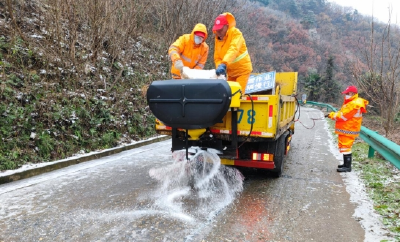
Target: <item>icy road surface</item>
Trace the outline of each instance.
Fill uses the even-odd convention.
[[[148,145],[96,160],[83,163],[34,177],[6,184],[0,186],[0,241],[369,241],[378,241],[385,238],[382,226],[363,190],[355,173],[341,175],[336,172],[339,156],[327,131],[326,121],[317,121],[314,129],[307,129],[297,122],[290,152],[286,159],[282,178],[275,179],[267,172],[227,167],[212,162],[218,159],[212,154],[198,154],[198,160],[208,160],[213,165],[209,167],[187,167],[182,159],[182,154],[178,153],[171,157],[171,140]],[[313,118],[322,117],[322,113],[314,109],[302,108],[301,122],[311,128]],[[199,171],[195,176],[186,176],[194,170]]]

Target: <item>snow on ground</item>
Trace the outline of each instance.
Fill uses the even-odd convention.
[[[350,195],[350,201],[356,204],[356,208],[353,216],[361,225],[365,231],[365,242],[374,242],[384,240],[391,240],[386,235],[388,232],[382,222],[382,218],[373,208],[373,202],[367,195],[366,190],[364,185],[359,177],[357,172],[353,171],[349,173],[341,173],[346,186],[346,190]],[[46,166],[61,162],[64,162],[69,160],[92,155],[111,150],[120,148],[122,146],[109,149],[82,154],[76,154],[75,156],[65,159],[52,162],[48,162],[36,164],[27,164],[16,170],[8,170],[0,173],[0,177],[22,172],[28,170]],[[330,152],[337,158],[338,162],[343,160],[342,156],[334,143],[334,139],[329,129],[328,123],[325,121],[325,129],[328,130]],[[158,137],[154,137],[149,139],[122,145],[126,146],[151,140]]]
[[[128,146],[141,143],[148,141],[150,141],[158,138],[163,136],[157,136],[145,140],[130,142],[132,143],[126,143],[116,147],[108,149],[90,152],[91,153],[84,153],[84,152],[76,154],[74,156],[64,159],[51,162],[38,163],[32,164],[33,163],[26,164],[19,168],[14,170],[10,170],[2,171],[0,173],[0,177],[8,176],[13,174],[20,173],[25,171],[34,169],[51,165],[75,159],[89,156],[101,153],[118,149],[122,147]]]

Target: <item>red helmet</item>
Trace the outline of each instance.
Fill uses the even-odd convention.
[[[348,86],[345,91],[342,92],[342,94],[346,94],[350,92],[357,93],[358,93],[358,91],[356,87],[354,86]]]

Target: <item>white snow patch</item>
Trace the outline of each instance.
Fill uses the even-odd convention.
[[[100,153],[117,149],[126,146],[141,143],[147,141],[153,140],[163,136],[162,134],[161,136],[153,137],[146,140],[136,141],[129,143],[120,144],[119,146],[112,148],[103,150],[95,151],[84,154],[79,153],[74,155],[74,156],[64,159],[56,161],[51,162],[47,162],[31,164],[26,164],[19,168],[14,170],[7,170],[0,172],[0,177],[11,175],[33,169],[47,166],[62,162],[68,161],[74,159],[82,157],[85,157]]]
[[[34,34],[30,36],[33,38],[43,39],[44,37],[40,35]]]
[[[310,203],[306,204],[304,207],[303,205],[302,211],[307,211],[309,208],[311,204],[312,203]]]

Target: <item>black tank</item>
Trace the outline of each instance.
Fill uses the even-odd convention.
[[[173,128],[192,129],[206,128],[214,125],[222,120],[229,108],[231,101],[231,90],[229,85],[225,80],[211,79],[194,79],[190,80],[174,80],[154,81],[149,87],[147,91],[147,99],[149,107],[155,116],[166,125]]]

